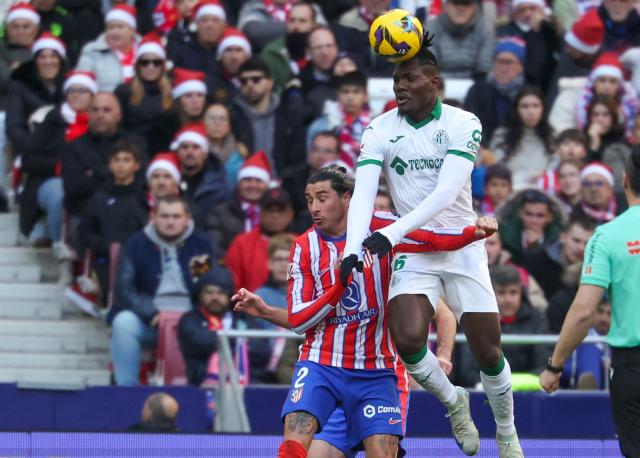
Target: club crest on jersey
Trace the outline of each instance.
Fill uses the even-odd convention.
[[[290,280],[292,277],[294,266],[296,264],[292,263],[288,263],[287,272],[287,280]]]
[[[438,149],[446,151],[449,145],[449,138],[447,132],[443,129],[438,129],[434,134],[432,138],[433,143]]]
[[[359,286],[356,282],[352,282],[349,286],[345,291],[342,296],[339,303],[341,307],[346,310],[354,310],[358,309],[361,303],[361,298]]]
[[[303,388],[297,388],[292,390],[290,398],[291,402],[295,403],[299,401],[301,399],[303,392]]]

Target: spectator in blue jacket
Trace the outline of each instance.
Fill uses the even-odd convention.
[[[111,348],[117,385],[134,385],[138,383],[141,348],[155,348],[158,336],[157,327],[160,312],[164,310],[187,311],[191,309],[190,295],[195,282],[211,268],[215,255],[211,239],[194,228],[194,224],[186,201],[177,196],[166,196],[158,200],[151,223],[127,240],[120,255],[118,277],[116,281],[114,306],[118,312],[112,324],[112,337]]]

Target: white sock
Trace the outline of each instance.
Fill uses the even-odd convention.
[[[502,436],[509,436],[515,433],[513,399],[511,373],[510,367],[508,362],[505,357],[504,362],[504,368],[498,375],[494,376],[487,375],[481,371],[480,376],[483,387],[487,396],[494,415],[498,433]]]
[[[440,366],[435,356],[431,351],[427,351],[423,358],[415,364],[409,364],[403,360],[403,363],[411,375],[424,389],[437,397],[449,410],[454,407],[457,401],[457,392],[454,385],[450,381]]]

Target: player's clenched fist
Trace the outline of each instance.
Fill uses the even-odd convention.
[[[349,280],[351,275],[354,268],[359,272],[363,272],[363,262],[358,260],[358,258],[355,254],[351,254],[343,259],[340,265],[340,280],[343,286],[347,287],[350,282]]]
[[[379,258],[383,258],[392,248],[392,243],[383,235],[379,232],[375,232],[363,241],[363,246],[368,249],[371,254],[373,255],[377,254]]]
[[[480,216],[476,221],[475,225],[477,229],[476,230],[476,236],[479,238],[483,238],[490,237],[494,233],[498,231],[498,224],[497,219],[490,217],[484,216]]]

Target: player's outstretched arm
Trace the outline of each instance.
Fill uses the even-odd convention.
[[[280,327],[288,329],[290,326],[288,320],[288,313],[285,309],[267,305],[261,297],[243,288],[242,288],[232,297],[232,301],[235,302],[234,311],[245,313],[250,316],[266,320]]]
[[[324,319],[328,313],[334,309],[342,296],[346,288],[340,282],[336,282],[329,290],[315,300],[304,302],[294,303],[289,308],[289,312],[288,321],[292,330],[300,335],[316,325]]]
[[[344,258],[354,253],[361,260],[362,248],[362,241],[366,238],[371,220],[381,171],[380,165],[363,163],[367,161],[362,161],[359,165],[356,172],[355,187],[353,195],[350,202],[348,215],[347,232],[347,238],[344,251]]]

